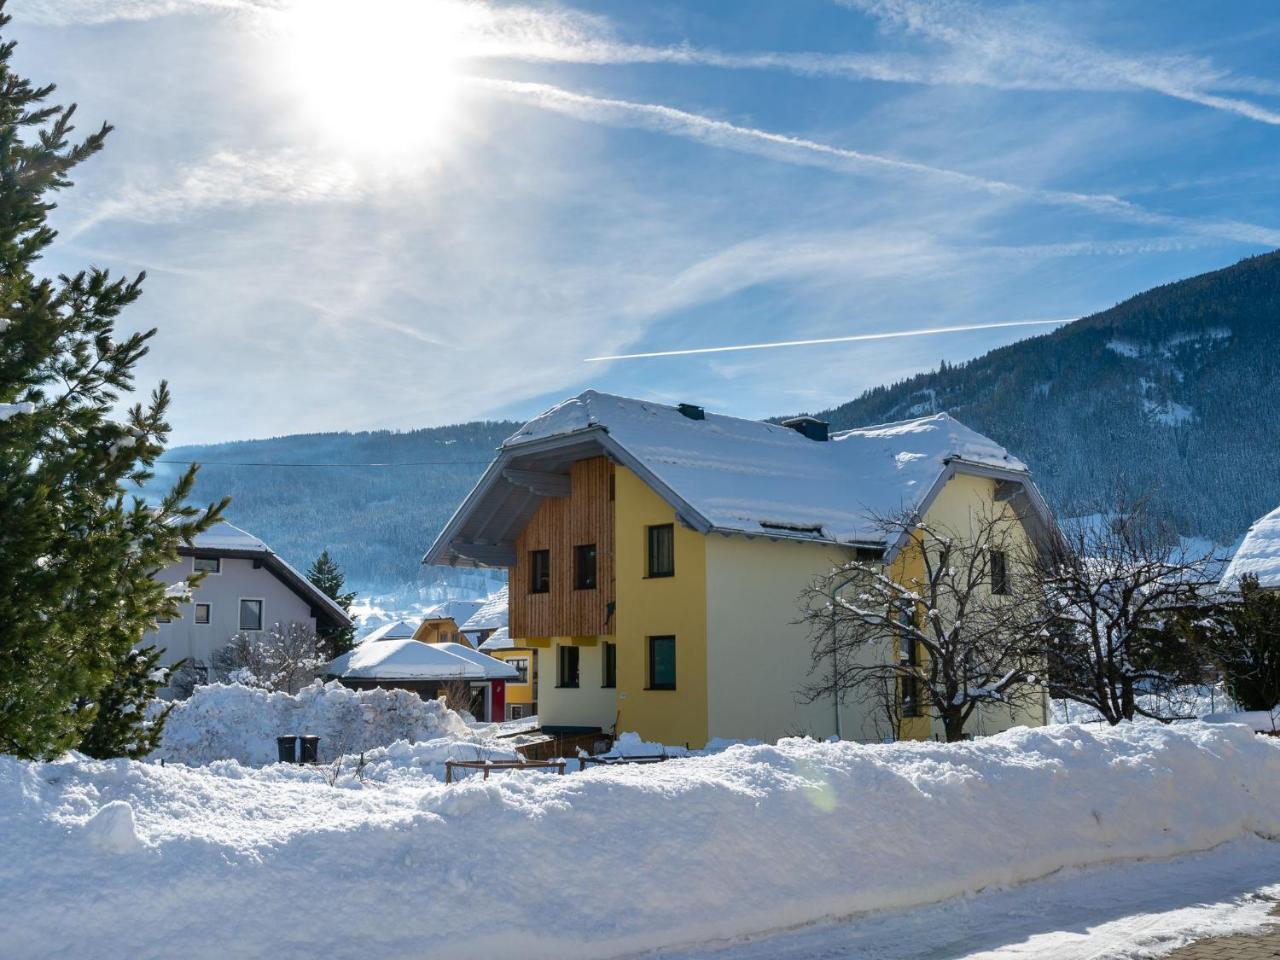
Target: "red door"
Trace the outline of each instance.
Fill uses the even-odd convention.
[[[493,680],[491,684],[491,702],[492,712],[490,718],[491,722],[501,722],[506,719],[505,710],[505,680]]]

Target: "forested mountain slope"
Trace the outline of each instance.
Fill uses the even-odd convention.
[[[165,460],[198,460],[202,465],[194,497],[198,502],[231,495],[227,518],[265,540],[288,561],[302,569],[325,547],[343,567],[349,582],[364,591],[395,590],[439,575],[420,566],[422,554],[485,468],[501,442],[519,427],[517,423],[485,421],[403,432],[384,431],[296,435],[213,445],[177,447],[166,453]],[[494,579],[459,570],[450,580],[461,589],[474,579],[472,595],[484,596]],[[270,463],[308,464],[312,466],[257,466]],[[171,472],[182,466],[169,464]]]
[[[1150,493],[1152,506],[1175,524],[1179,532],[1230,544],[1258,517],[1280,504],[1280,253],[1270,253],[1206,274],[1156,288],[1050,333],[1001,348],[972,361],[871,390],[855,400],[816,414],[840,428],[897,420],[943,409],[1002,443],[1031,465],[1048,500],[1061,515],[1091,513],[1118,483],[1132,494]]]

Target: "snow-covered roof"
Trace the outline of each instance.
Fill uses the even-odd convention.
[[[924,508],[953,471],[984,473],[1021,484],[1043,526],[1052,523],[1024,464],[995,442],[945,413],[834,433],[828,441],[816,441],[787,426],[708,413],[691,418],[677,407],[587,391],[533,419],[503,443],[499,456],[427,554],[426,562],[498,564],[513,555],[507,544],[495,544],[485,536],[490,517],[499,528],[518,529],[537,503],[519,500],[522,485],[537,498],[555,490],[555,474],[567,473],[567,462],[604,453],[640,475],[693,529],[852,544],[885,544],[881,519]]]
[[[480,651],[491,650],[511,649],[515,646],[513,640],[511,639],[508,626],[505,625],[496,629],[485,641],[480,644]]]
[[[360,643],[412,638],[419,625],[416,621],[396,620],[382,625],[360,639]]]
[[[430,645],[444,649],[453,655],[477,665],[483,670],[485,679],[514,679],[518,677],[517,670],[504,661],[488,656],[465,645],[451,642],[438,642]]]
[[[1224,588],[1235,589],[1244,576],[1251,574],[1258,578],[1260,586],[1270,588],[1280,587],[1280,507],[1253,523],[1223,575],[1222,584]]]
[[[481,680],[515,678],[517,674],[514,669],[499,661],[471,650],[466,657],[449,648],[460,645],[448,644],[429,644],[409,639],[398,639],[374,643],[365,643],[331,661],[325,669],[326,675],[349,679],[404,680],[428,680],[445,681],[455,679]]]
[[[486,630],[495,630],[506,627],[508,620],[509,590],[505,584],[501,589],[486,599],[483,604],[469,619],[462,623],[460,629],[464,632],[474,632]]]
[[[223,521],[196,536],[193,541],[193,546],[198,549],[213,550],[271,551],[267,544],[252,534],[226,521]]]
[[[480,599],[450,599],[437,604],[426,610],[423,614],[423,621],[431,620],[452,619],[456,624],[460,625],[467,621],[478,609],[484,605],[485,601]]]

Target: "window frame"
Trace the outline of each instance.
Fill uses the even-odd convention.
[[[646,676],[647,682],[646,690],[665,691],[676,691],[678,681],[676,635],[653,635],[648,637],[646,646],[647,662]],[[655,672],[655,648],[658,642],[669,641],[671,646],[671,671],[672,675],[670,684],[658,684]]]
[[[675,560],[674,556],[675,538],[675,527],[674,523],[646,525],[646,579],[670,578],[675,576]],[[670,566],[666,570],[655,568],[655,537],[665,531],[669,537]]]
[[[596,590],[598,586],[598,552],[596,543],[575,545],[573,549],[574,563],[574,590]],[[585,585],[583,575],[584,569],[583,558],[589,550],[590,562],[590,583]]]
[[[193,604],[193,622],[197,625],[210,625],[212,617],[211,602],[197,602]],[[205,611],[205,619],[200,620],[200,610],[203,607]]]
[[[238,601],[238,632],[260,632],[264,629],[264,625],[266,621],[265,614],[265,598],[241,597]],[[258,627],[244,627],[243,606],[244,602],[258,603]]]
[[[1011,594],[1008,564],[1008,555],[1005,550],[989,550],[990,558],[990,568],[991,594],[999,596],[1007,596]]]
[[[581,685],[581,661],[580,650],[575,644],[558,644],[556,648],[557,652],[557,665],[556,688],[561,689],[578,689]],[[567,651],[572,651],[573,669],[574,677],[572,682],[566,682],[565,675],[565,655]]]
[[[530,681],[530,672],[531,664],[528,656],[506,658],[504,662],[510,665],[520,673],[522,669],[516,664],[523,664],[523,679],[518,678],[507,682],[509,684],[524,685],[528,685]]]
[[[529,573],[528,592],[532,595],[549,594],[551,587],[551,552],[549,548],[528,550],[530,569]],[[539,561],[542,557],[546,559],[541,571],[545,577],[539,586]]]
[[[920,678],[916,675],[904,673],[900,678],[900,695],[901,715],[903,719],[922,717],[919,699]],[[920,667],[919,644],[916,638],[904,632],[899,638],[899,662],[901,666],[909,667],[913,672]],[[898,616],[900,625],[915,627],[915,614],[914,605],[904,605],[899,608]]]
[[[616,674],[616,668],[617,646],[616,642],[602,641],[602,674],[601,689],[616,689],[617,685]]]
[[[208,576],[216,576],[221,575],[222,571],[221,564],[222,557],[210,557],[192,556],[192,569],[193,573],[197,573],[201,572]],[[202,561],[211,561],[214,565],[213,569],[202,570],[197,564]]]

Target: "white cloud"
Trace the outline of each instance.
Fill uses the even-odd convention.
[[[842,173],[906,175],[922,177],[969,190],[1045,204],[1082,208],[1129,222],[1165,226],[1246,243],[1280,246],[1280,230],[1229,220],[1195,220],[1153,212],[1116,196],[1029,187],[940,167],[826,144],[821,142],[743,126],[662,105],[590,96],[546,84],[473,77],[470,81],[503,96],[511,97],[581,120],[615,126],[633,127],[688,138],[714,146],[788,162],[820,167]]]

